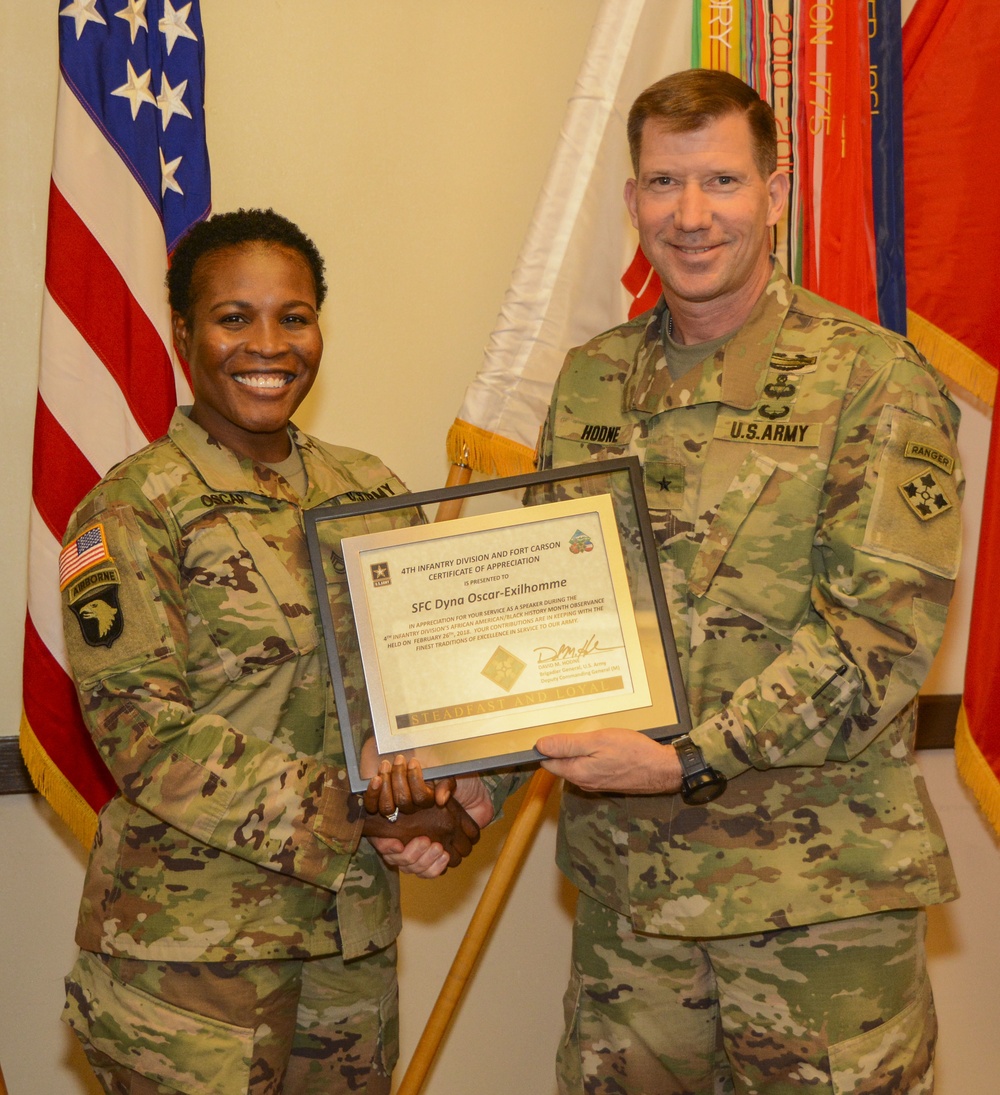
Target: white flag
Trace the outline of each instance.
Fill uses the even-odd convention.
[[[691,67],[692,7],[690,0],[605,0],[598,14],[550,167],[480,370],[469,388],[448,437],[448,459],[491,476],[531,471],[539,429],[546,414],[554,382],[567,350],[626,319],[631,298],[619,281],[635,254],[636,238],[623,201],[624,182],[631,175],[625,126],[630,105],[642,90],[665,75]]]

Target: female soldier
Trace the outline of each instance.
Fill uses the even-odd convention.
[[[271,211],[243,210],[214,217],[194,228],[176,249],[168,279],[174,338],[191,371],[194,405],[175,412],[167,435],[115,467],[78,507],[67,531],[61,566],[67,648],[86,722],[120,789],[102,813],[89,863],[76,934],[81,953],[69,978],[66,1013],[106,1091],[140,1093],[387,1093],[398,1049],[394,940],[400,926],[397,879],[368,840],[381,838],[392,863],[432,876],[469,853],[479,828],[445,788],[427,789],[418,770],[401,771],[411,811],[394,822],[368,812],[349,790],[303,528],[303,510],[356,491],[406,490],[393,473],[371,454],[325,444],[300,432],[289,421],[316,378],[322,352],[318,315],[325,293],[322,258],[299,228]]]

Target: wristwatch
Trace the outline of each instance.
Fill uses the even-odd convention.
[[[685,734],[670,740],[677,753],[682,769],[681,797],[685,803],[695,805],[708,803],[721,795],[727,785],[727,780],[723,775],[706,763],[699,747]]]

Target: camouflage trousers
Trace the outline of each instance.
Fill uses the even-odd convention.
[[[801,1095],[802,1091],[833,1095],[899,1095],[931,1092],[937,1026],[924,955],[925,912],[905,910],[747,936],[696,940],[635,934],[628,920],[581,893],[574,927],[572,976],[565,998],[566,1032],[557,1058],[560,1095]]]
[[[346,963],[338,956],[298,960],[220,963],[158,963],[111,957],[82,951],[67,981],[66,1021],[73,1027],[102,1086],[109,1095],[281,1095],[388,1095],[398,1052],[398,1000],[395,970],[397,950],[394,946]]]

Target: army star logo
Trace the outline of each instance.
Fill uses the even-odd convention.
[[[952,504],[938,483],[932,471],[926,471],[901,485],[899,489],[904,499],[917,516],[924,521],[930,520],[952,508]]]
[[[373,586],[378,587],[385,586],[391,584],[391,579],[388,564],[384,562],[379,563],[370,564],[370,568]]]
[[[481,674],[508,693],[526,668],[526,663],[516,656],[499,645],[482,670]]]

